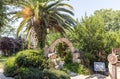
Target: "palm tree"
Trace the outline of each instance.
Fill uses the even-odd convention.
[[[5,12],[6,8],[4,6],[4,1],[2,0],[0,0],[0,31],[1,29],[4,25],[4,24],[6,17]]]
[[[27,39],[32,37],[31,36],[32,34],[32,36],[36,42],[35,48],[38,47],[42,48],[46,45],[45,44],[47,33],[47,29],[49,29],[53,31],[54,30],[58,31],[59,32],[60,32],[63,36],[65,32],[64,29],[70,29],[70,25],[71,27],[74,23],[72,18],[71,15],[74,15],[72,11],[73,10],[72,6],[68,5],[70,4],[62,3],[62,0],[55,1],[43,0],[25,0],[24,2],[20,2],[19,5],[21,7],[21,11],[17,12],[14,17],[18,18],[17,19],[22,17],[23,19],[21,23],[20,24],[20,25],[17,30],[17,35],[19,35],[19,34],[24,27],[26,28],[25,31],[27,34]]]

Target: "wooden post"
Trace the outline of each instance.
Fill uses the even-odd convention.
[[[113,65],[112,66],[112,79],[117,79],[117,68],[115,64]]]

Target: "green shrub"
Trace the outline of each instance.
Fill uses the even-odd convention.
[[[62,71],[53,69],[49,69],[51,70],[44,70],[43,74],[43,78],[41,79],[70,79],[70,76],[66,73]]]
[[[70,79],[69,75],[62,71],[53,69],[48,70],[46,69],[42,71],[41,71],[36,68],[19,68],[18,73],[20,74],[16,76],[15,75],[15,79]]]
[[[8,58],[8,59],[5,64],[4,69],[4,74],[7,76],[11,76],[11,77],[15,76],[15,72],[16,74],[15,69],[16,71],[17,67],[15,63],[15,57],[12,57]]]
[[[68,52],[65,57],[64,59],[65,63],[72,63],[72,57],[73,59],[71,52]]]
[[[84,74],[85,75],[89,74],[89,71],[88,73],[87,68],[83,67],[85,66],[80,65],[77,63],[68,63],[70,64],[65,64],[65,68],[73,72],[80,74]]]
[[[15,64],[16,62],[19,67],[33,67],[41,69],[40,70],[44,69],[47,65],[45,58],[43,56],[42,51],[38,52],[40,51],[32,50],[24,50],[26,51],[21,51],[17,54],[15,62]]]
[[[16,57],[9,58],[6,62],[4,72],[5,75],[8,76],[14,77],[16,79],[70,79],[69,75],[62,71],[58,70],[47,70],[48,66],[48,65],[45,59],[42,54],[42,51],[28,50],[24,50],[26,51],[22,51],[17,54]]]
[[[4,70],[4,74],[7,76],[15,77],[17,79],[22,79],[20,78],[25,79],[38,79],[36,75],[40,74],[39,73],[39,71],[41,71],[46,68],[48,68],[47,62],[43,56],[42,53],[42,51],[30,50],[24,50],[26,51],[17,52],[19,53],[15,56],[17,57],[14,57],[10,58],[6,61]],[[33,74],[36,73],[38,74]],[[29,78],[30,77],[32,78]]]
[[[42,79],[42,71],[41,71],[37,68],[26,68],[20,67],[22,68],[17,69],[17,74],[19,74],[15,76],[15,79]]]
[[[55,67],[55,63],[53,62],[49,59],[48,60],[48,66],[51,70],[51,68],[54,69]]]

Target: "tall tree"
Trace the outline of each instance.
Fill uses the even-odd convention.
[[[5,5],[4,0],[0,0],[0,39],[1,37],[4,32],[5,27],[4,27],[6,24],[6,20],[7,20],[6,16],[7,16],[5,12],[6,10],[6,9]]]
[[[4,36],[10,36],[8,35],[13,36],[14,32],[14,29],[9,22],[10,19],[8,18],[11,17],[7,14],[9,10],[8,9],[8,5],[7,5],[5,0],[0,0],[0,38]]]
[[[71,27],[74,23],[74,22],[70,15],[74,15],[72,11],[73,10],[72,6],[68,5],[70,4],[62,3],[62,0],[55,1],[45,0],[26,0],[24,1],[19,3],[18,1],[18,3],[19,7],[20,5],[21,11],[16,13],[15,16],[15,18],[23,18],[22,23],[21,21],[20,25],[17,30],[17,36],[24,27],[25,26],[27,26],[25,30],[26,33],[27,31],[27,39],[31,37],[31,33],[33,35],[34,41],[36,41],[35,47],[38,47],[43,48],[45,45],[46,37],[47,33],[47,29],[59,31],[57,32],[60,32],[63,36],[65,32],[64,29],[64,28],[66,29],[70,29],[70,25]]]
[[[4,1],[2,0],[0,0],[0,30],[2,26],[3,28],[4,22],[5,14],[4,13],[5,9],[4,5]]]
[[[7,56],[12,55],[12,54],[17,52],[25,48],[25,45],[24,40],[19,37],[20,38],[13,39],[15,38],[6,37],[2,37],[0,40],[0,50],[2,51],[3,55]]]
[[[88,16],[83,17],[80,23],[79,21],[78,24],[73,28],[74,32],[71,33],[67,32],[69,37],[73,43],[75,47],[82,51],[81,54],[81,60],[83,60],[84,64],[88,66],[92,66],[93,64],[93,62],[98,61],[102,61],[106,62],[108,60],[106,59],[108,55],[111,51],[112,48],[118,48],[120,45],[120,34],[119,25],[118,28],[114,28],[114,23],[115,23],[119,24],[119,21],[117,21],[114,19],[108,19],[109,18],[114,18],[109,16],[111,15],[109,15],[110,14],[112,14],[111,16],[114,16],[117,18],[119,19],[119,17],[117,17],[115,16],[118,16],[119,15],[114,15],[113,11],[112,13],[110,12],[112,11],[104,10],[109,13],[109,14],[107,15],[107,13],[99,12],[96,14],[95,12],[95,14],[88,17]],[[107,23],[112,24],[111,30],[110,28],[109,30],[106,28],[111,27],[109,26],[107,27]],[[106,18],[102,16],[104,15],[106,16]],[[109,17],[107,19],[107,16]],[[113,23],[111,23],[112,21]],[[83,53],[83,57],[82,55]],[[115,29],[117,30],[114,30]]]
[[[116,31],[120,30],[120,10],[104,9],[100,9],[102,10],[98,10],[94,12],[95,15],[99,15],[103,17],[101,18],[103,18],[105,23],[105,27],[106,31]]]

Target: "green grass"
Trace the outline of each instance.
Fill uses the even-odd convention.
[[[1,56],[0,57],[0,69],[4,68],[5,61],[7,60],[7,57]]]

